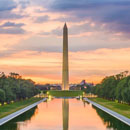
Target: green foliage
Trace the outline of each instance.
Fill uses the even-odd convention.
[[[35,83],[31,80],[27,80],[22,78],[19,74],[15,73],[10,73],[9,77],[8,75],[7,77],[3,72],[1,73],[0,74],[0,101],[3,105],[3,101],[4,102],[10,103],[11,101],[15,101],[28,98],[32,97],[39,93],[39,90],[35,87]],[[2,95],[4,95],[3,97],[2,99]]]
[[[5,100],[5,91],[1,89],[0,90],[0,102],[3,104]]]
[[[6,100],[4,100],[8,103],[12,102],[10,101],[15,101],[16,99],[16,94],[11,91],[11,89],[10,89],[6,91]]]
[[[87,84],[85,89],[84,86],[81,86],[81,90],[82,90],[86,93],[90,93],[92,88],[92,86],[88,85]]]
[[[93,89],[92,93],[98,95],[98,97],[100,97],[110,100],[118,100],[118,102],[122,103],[126,103],[130,104],[130,76],[128,75],[128,71],[124,71],[126,72],[121,72],[121,73],[116,75],[107,77],[102,80],[101,84],[97,84]]]

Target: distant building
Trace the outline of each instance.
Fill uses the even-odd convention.
[[[86,85],[86,81],[84,80],[83,79],[80,83],[80,85]]]
[[[81,87],[77,84],[71,84],[69,90],[81,90]]]
[[[70,90],[80,90],[87,89],[89,86],[89,88],[95,85],[92,83],[88,83],[84,80],[83,80],[78,84],[71,84],[70,86]]]
[[[61,86],[59,85],[51,85],[50,88],[50,90],[61,90]]]
[[[61,90],[61,85],[57,84],[46,84],[44,85],[40,84],[36,84],[38,85],[34,85],[41,90]]]
[[[80,83],[80,85],[83,85],[88,86],[86,85],[90,86],[94,86],[94,84],[92,83],[88,83],[84,80],[83,79]]]

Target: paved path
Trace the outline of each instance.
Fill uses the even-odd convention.
[[[84,98],[84,100],[90,103],[103,111],[107,113],[121,121],[126,124],[130,126],[130,119],[113,111],[105,107],[103,107],[103,106],[96,103],[92,101],[87,98]]]
[[[33,104],[26,107],[11,114],[5,117],[0,119],[0,126],[11,120],[20,115],[27,111],[36,106],[42,102],[46,101],[48,99],[46,98],[43,99]]]

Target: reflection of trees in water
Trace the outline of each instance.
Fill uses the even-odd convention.
[[[107,127],[108,128],[113,128],[115,130],[130,130],[130,127],[127,125],[123,123],[117,119],[113,117],[105,112],[99,109],[94,106],[91,106],[95,109],[96,109],[97,114],[100,116],[104,123]]]
[[[37,106],[28,111],[19,116],[5,124],[0,127],[0,130],[20,130],[20,124],[24,122],[25,123],[22,125],[27,125],[28,124],[28,120],[29,122],[30,120],[33,116],[34,114],[35,116],[35,113]],[[25,122],[23,121],[27,121]],[[20,123],[17,123],[18,122]]]

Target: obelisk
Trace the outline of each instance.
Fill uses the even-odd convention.
[[[65,24],[63,30],[63,58],[62,73],[62,90],[69,90],[69,79],[68,64],[68,31],[66,23]]]

